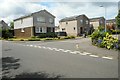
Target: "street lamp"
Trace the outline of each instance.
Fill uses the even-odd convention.
[[[106,7],[105,7],[102,5],[99,6],[105,8],[105,33],[106,31]]]

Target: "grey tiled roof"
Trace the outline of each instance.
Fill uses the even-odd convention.
[[[46,10],[41,10],[33,13],[31,13],[30,14],[17,18],[18,19],[14,19],[14,21],[25,18],[31,16],[36,13],[43,11],[44,11],[53,16],[54,18],[55,16],[50,13]]]
[[[66,17],[64,18],[59,21],[60,22],[68,21],[75,20],[78,18],[76,17],[83,16],[85,15],[74,15],[76,16]]]
[[[106,20],[106,22],[116,22],[116,20],[114,19],[108,19],[110,20]]]
[[[90,21],[93,21],[100,20],[101,18],[106,19],[104,17],[98,17],[94,18],[90,18]]]

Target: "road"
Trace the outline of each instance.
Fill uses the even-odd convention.
[[[110,57],[106,58],[105,56],[94,55],[91,53],[80,50],[79,49],[77,45],[80,42],[84,44],[85,40],[77,39],[79,40],[74,40],[56,41],[51,41],[47,42],[39,41],[30,42],[25,41],[21,42],[3,41],[2,46],[2,51],[3,51],[2,55],[3,57],[8,56],[17,57],[15,58],[20,58],[21,67],[20,67],[18,71],[21,72],[33,72],[44,71],[48,73],[51,73],[63,75],[66,78],[117,78],[118,76],[118,60]],[[84,42],[81,42],[82,40]]]

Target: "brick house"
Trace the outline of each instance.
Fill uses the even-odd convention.
[[[83,34],[85,33],[83,32],[88,32],[89,30],[89,20],[87,16],[85,15],[79,15],[77,16],[73,16],[64,18],[59,21],[59,31],[66,32],[67,34],[68,35],[79,36]]]
[[[95,18],[90,18],[90,25],[91,25],[95,28],[93,29],[98,29],[99,26],[101,26],[105,27],[105,18],[103,17],[99,17]]]
[[[106,22],[107,28],[112,29],[117,29],[116,24],[116,20],[114,19],[108,19],[110,20],[106,20]]]
[[[14,20],[14,33],[16,37],[24,37],[22,38],[28,37],[37,36],[42,33],[54,32],[55,30],[55,16],[50,13],[49,12],[45,10],[42,10],[34,13],[28,14],[30,15],[23,16]]]

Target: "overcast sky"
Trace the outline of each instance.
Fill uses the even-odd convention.
[[[118,1],[120,0],[109,0],[109,3],[108,0],[104,1],[105,0],[70,0],[66,2],[65,0],[0,0],[0,20],[3,20],[8,23],[12,21],[12,20],[24,15],[45,9],[49,12],[53,14],[53,15],[57,17],[56,18],[55,25],[58,25],[60,19],[62,19],[62,18],[71,16],[84,14],[89,18],[105,16],[105,9],[106,7],[106,18],[108,19],[112,19],[116,17],[118,12]],[[101,5],[105,7],[99,7],[101,6]]]

